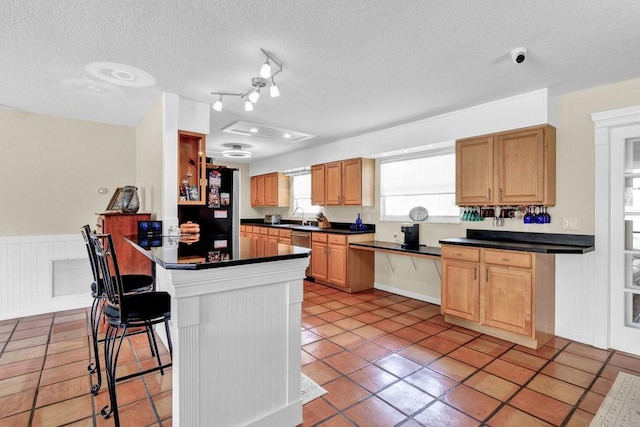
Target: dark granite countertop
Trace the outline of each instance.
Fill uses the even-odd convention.
[[[403,255],[413,255],[435,257],[441,257],[441,248],[431,246],[421,245],[417,248],[405,248],[400,243],[381,241],[374,240],[374,241],[355,242],[350,244],[350,246],[354,246],[376,250],[380,250],[388,252],[396,252]]]
[[[241,225],[247,225],[296,230],[297,231],[319,232],[337,234],[360,234],[375,233],[375,224],[362,224],[367,229],[361,230],[351,230],[352,223],[331,223],[332,227],[327,229],[318,227],[316,222],[312,222],[311,225],[303,225],[299,222],[291,221],[282,221],[281,223],[277,224],[264,223],[264,220],[260,219],[241,219]]]
[[[439,240],[441,244],[448,244],[518,251],[557,254],[582,254],[590,252],[594,250],[594,236],[586,235],[543,233],[513,232],[484,230],[467,230],[467,236],[463,238],[452,238]]]
[[[203,237],[195,242],[188,241],[188,236],[159,236],[139,238],[137,235],[123,237],[127,242],[154,262],[166,269],[194,270],[225,267],[308,257],[311,249],[276,243],[270,244],[261,254],[252,243],[252,239],[240,237],[231,242],[221,239]]]

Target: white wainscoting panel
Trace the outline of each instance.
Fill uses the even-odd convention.
[[[594,340],[598,328],[604,325],[595,325],[594,314],[598,307],[594,297],[595,291],[595,273],[594,269],[595,261],[595,252],[580,255],[556,255],[556,308],[555,335],[590,345],[595,345]],[[601,304],[607,304],[604,300]]]
[[[53,261],[59,262],[66,259],[71,260],[77,260],[84,259],[88,268],[89,263],[84,242],[79,232],[75,235],[21,236],[9,237],[0,237],[0,320],[12,318],[90,306],[92,301],[90,293],[90,276],[85,276],[89,269],[82,273],[86,279],[86,287],[81,291],[74,285],[74,293],[62,296],[54,296],[54,274]]]

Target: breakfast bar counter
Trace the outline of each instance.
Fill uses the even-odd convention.
[[[239,238],[227,243],[228,252],[222,251],[214,239],[201,239],[196,242],[176,236],[159,236],[151,239],[129,236],[124,239],[155,262],[156,287],[172,295],[171,335],[173,346],[173,426],[295,426],[302,423],[301,379],[301,311],[305,270],[309,262],[309,249],[278,244],[258,252],[250,239]]]

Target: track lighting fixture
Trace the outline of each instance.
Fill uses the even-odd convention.
[[[271,75],[271,68],[268,55],[267,54],[267,58],[265,62],[262,66],[260,70],[260,76],[265,79],[269,78]]]
[[[219,112],[222,110],[223,104],[222,99],[222,95],[220,95],[218,100],[213,104],[213,109]]]
[[[253,103],[256,103],[258,100],[260,96],[260,94],[259,89],[252,91],[248,96],[249,100]]]
[[[280,96],[279,89],[274,80],[272,76],[271,80],[270,91],[270,96],[273,97],[271,98]]]
[[[252,88],[243,93],[213,92],[210,94],[219,96],[219,98],[213,105],[213,109],[217,111],[221,111],[223,105],[222,96],[237,96],[243,99],[247,98],[245,101],[245,111],[253,111],[253,105],[257,102],[260,97],[260,88],[265,87],[270,80],[269,93],[272,98],[280,96],[279,89],[274,80],[274,76],[283,71],[283,65],[277,61],[274,57],[261,48],[261,52],[266,56],[266,60],[262,65],[260,71],[260,77],[255,77],[251,79]],[[272,68],[271,61],[276,66],[275,73]]]

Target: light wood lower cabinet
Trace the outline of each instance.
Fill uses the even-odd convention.
[[[358,292],[372,288],[374,281],[374,251],[349,250],[349,243],[374,240],[372,234],[347,235],[343,234],[319,233],[313,232],[312,237],[312,263],[311,274],[315,281],[349,292]]]
[[[442,278],[441,311],[448,322],[532,348],[538,349],[554,335],[555,327],[555,258],[553,254],[549,254],[466,247],[454,245],[442,245]]]
[[[99,215],[97,219],[96,230],[98,234],[111,234],[113,239],[119,268],[121,274],[145,274],[150,275],[152,272],[152,262],[144,255],[137,250],[130,244],[123,240],[123,236],[133,235],[137,235],[138,231],[138,221],[147,221],[151,219],[151,214],[142,213],[130,214],[117,214],[105,213]]]

